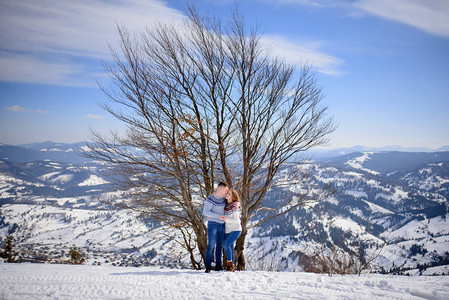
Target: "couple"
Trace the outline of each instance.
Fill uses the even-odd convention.
[[[205,261],[206,269],[206,273],[210,272],[215,249],[215,270],[220,271],[223,269],[222,264],[222,250],[224,247],[227,261],[225,270],[235,272],[234,253],[234,243],[240,235],[242,230],[240,219],[241,212],[240,199],[236,190],[229,187],[228,183],[220,182],[215,192],[206,198],[203,210],[203,214],[208,218],[207,229],[208,242]]]

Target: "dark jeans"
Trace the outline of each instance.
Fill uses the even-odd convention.
[[[225,224],[223,224],[211,221],[208,221],[207,227],[208,243],[206,252],[205,265],[210,268],[214,255],[214,249],[215,251],[215,266],[222,266],[222,255],[223,243],[225,232]]]
[[[224,251],[225,249],[226,257],[227,261],[232,261],[234,264],[234,244],[236,240],[237,240],[241,233],[241,231],[233,231],[228,234],[225,234],[225,239],[223,245]]]

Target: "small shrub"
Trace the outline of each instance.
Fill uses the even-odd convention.
[[[18,254],[13,251],[13,237],[12,235],[8,235],[6,241],[7,242],[3,245],[3,249],[0,253],[0,256],[6,260],[6,262],[11,263],[15,263],[19,261],[17,260],[15,256]]]
[[[410,257],[418,254],[425,255],[427,253],[427,249],[425,249],[422,245],[414,244],[410,247]]]
[[[70,247],[68,255],[70,258],[69,262],[72,264],[83,264],[85,261],[85,257],[84,259],[85,254],[82,250],[74,245],[71,247]]]

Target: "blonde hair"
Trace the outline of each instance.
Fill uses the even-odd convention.
[[[233,188],[230,190],[232,194],[232,201],[235,202],[240,202],[240,198],[238,192]]]

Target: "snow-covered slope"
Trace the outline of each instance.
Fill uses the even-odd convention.
[[[405,153],[403,160],[391,165],[391,160],[400,160],[400,153],[382,153],[369,151],[361,153],[355,153],[323,162],[310,162],[306,167],[310,172],[314,187],[330,184],[336,192],[328,199],[312,207],[298,207],[279,219],[273,219],[250,231],[247,237],[246,254],[249,270],[271,270],[298,271],[304,269],[303,260],[320,250],[323,245],[351,254],[363,252],[367,258],[379,254],[372,269],[385,272],[411,272],[419,268],[424,275],[431,266],[443,265],[449,262],[448,186],[449,180],[449,163],[444,152],[433,155]],[[108,165],[92,162],[79,164],[42,161],[23,163],[0,161],[0,236],[3,240],[9,232],[16,238],[16,246],[24,253],[24,260],[44,255],[49,260],[62,256],[72,244],[82,247],[93,257],[103,258],[116,265],[153,265],[157,264],[189,266],[189,258],[178,242],[176,232],[144,219],[137,215],[108,206],[101,200],[112,199],[119,200],[127,198],[126,193],[114,190],[107,175]],[[292,198],[303,187],[295,183],[282,187],[273,187],[262,204],[275,207],[279,200]],[[290,164],[280,171],[280,178],[286,177],[298,165]],[[416,164],[415,158],[419,158],[420,164]]]
[[[429,163],[438,163],[446,161],[449,161],[449,151],[433,152],[409,152],[387,151],[362,151],[360,152],[356,152],[345,155],[332,158],[324,161],[332,165],[340,167],[350,166],[370,173],[374,172],[378,174],[385,175],[404,170],[416,168]]]
[[[107,167],[93,162],[78,164],[72,164],[60,163],[48,160],[25,163],[17,163],[0,160],[0,198],[3,203],[43,203],[42,200],[35,201],[38,199],[43,199],[44,203],[50,204],[55,201],[60,202],[57,198],[73,198],[71,202],[76,202],[82,200],[87,203],[98,195],[113,188],[106,179]]]
[[[207,275],[203,271],[163,269],[151,267],[133,268],[123,268],[108,266],[86,266],[35,264],[0,264],[0,299],[7,299],[201,299],[367,299],[405,299],[409,300],[428,299],[442,300],[449,298],[449,277],[415,277],[383,275],[355,276],[330,276],[309,273],[277,272],[213,272]]]
[[[31,144],[19,146],[5,145],[0,145],[0,158],[12,162],[30,162],[46,160],[47,159],[58,162],[71,163],[80,163],[87,162],[90,160],[79,155],[81,148],[86,143],[69,144],[65,144],[50,142],[44,142],[46,143]]]

